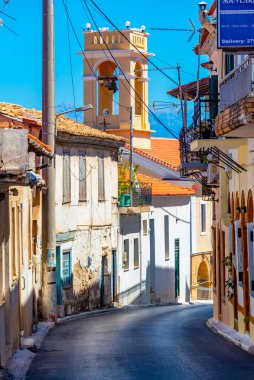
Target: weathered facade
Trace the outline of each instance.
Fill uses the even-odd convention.
[[[58,312],[60,316],[109,305],[116,299],[116,292],[113,284],[117,276],[115,264],[116,261],[119,223],[118,210],[118,150],[124,143],[123,139],[91,130],[90,137],[86,133],[77,135],[74,130],[68,132],[68,127],[64,133],[59,130],[56,142],[56,173],[57,177],[56,194],[56,227],[57,249],[57,296]],[[61,128],[61,119],[58,126]]]
[[[15,116],[10,112],[6,115],[7,110],[6,105],[0,104],[0,137],[1,141],[0,148],[1,161],[0,176],[0,212],[1,218],[0,243],[0,365],[5,366],[8,359],[22,344],[24,338],[30,335],[37,322],[40,308],[40,301],[42,286],[41,269],[41,189],[45,184],[40,175],[38,164],[42,157],[53,158],[50,149],[33,136],[28,134],[29,123]],[[11,105],[7,109],[10,111]]]

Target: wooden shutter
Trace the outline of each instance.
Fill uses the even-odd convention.
[[[86,174],[86,158],[84,153],[80,153],[79,158],[79,201],[86,201],[87,199],[87,193]]]
[[[102,157],[98,157],[98,200],[104,200],[105,198],[105,189],[104,172],[104,158]]]
[[[139,268],[139,240],[140,239],[136,238],[134,240],[134,268]]]
[[[63,155],[63,203],[67,203],[71,201],[71,181],[70,154],[69,152],[64,152]]]

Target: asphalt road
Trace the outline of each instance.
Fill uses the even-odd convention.
[[[59,325],[50,331],[34,360],[27,374],[26,379],[47,380],[55,379],[64,380],[94,380],[108,379],[127,380],[133,379],[180,380],[254,380],[254,357],[215,334],[206,327],[205,323],[212,313],[212,305],[190,305],[185,306],[170,306],[142,308],[97,315]]]

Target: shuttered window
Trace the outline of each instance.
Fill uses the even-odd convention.
[[[86,201],[87,199],[87,192],[86,173],[86,158],[84,153],[80,153],[79,156],[79,201]]]
[[[67,203],[71,202],[71,176],[70,157],[70,152],[67,151],[63,153],[63,203]]]
[[[98,200],[105,200],[105,186],[104,169],[104,158],[102,157],[98,157]]]

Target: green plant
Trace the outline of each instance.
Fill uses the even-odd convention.
[[[250,321],[249,313],[248,315],[247,313],[243,319],[244,322],[249,323]]]
[[[118,170],[118,194],[119,196],[126,193],[129,193],[130,189],[130,166],[129,162],[125,162],[125,163],[119,165]],[[135,187],[138,186],[137,174],[138,170],[138,165],[134,165],[132,169],[132,177],[133,183]]]
[[[225,286],[228,290],[227,291],[227,296],[230,301],[233,297],[235,293],[236,289],[236,281],[233,280],[232,269],[233,271],[232,262],[232,253],[231,253],[223,259],[223,265],[224,263],[225,267],[228,267],[228,280],[226,280],[225,285]]]

